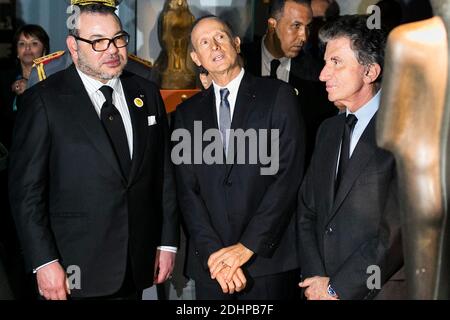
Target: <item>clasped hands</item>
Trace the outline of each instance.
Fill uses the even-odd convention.
[[[211,254],[208,260],[208,265],[211,276],[212,279],[216,279],[221,287],[223,292],[231,294],[242,291],[245,287],[247,282],[244,273],[240,267],[250,260],[254,253],[239,242],[235,245],[223,248]]]

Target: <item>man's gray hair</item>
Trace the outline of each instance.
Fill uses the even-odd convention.
[[[386,43],[387,39],[387,35],[384,29],[369,29],[367,25],[368,16],[364,15],[346,15],[324,25],[319,32],[319,37],[322,42],[326,43],[332,40],[343,37],[350,39],[351,43],[351,47],[354,52],[359,63],[364,66],[368,66],[375,63],[379,64],[383,71]],[[377,78],[377,82],[381,82],[381,76]]]

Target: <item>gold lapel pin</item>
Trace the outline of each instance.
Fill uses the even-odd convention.
[[[134,104],[139,108],[143,107],[144,103],[142,99],[138,98],[135,98],[134,100]]]

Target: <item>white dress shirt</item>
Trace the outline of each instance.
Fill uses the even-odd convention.
[[[233,117],[234,111],[240,84],[246,71],[242,68],[238,76],[228,83],[225,87],[221,87],[213,81],[213,84],[216,102],[216,116],[217,114],[218,127],[220,127],[220,105],[221,99],[220,90],[225,88],[229,90],[228,100],[230,107],[230,118],[232,121]],[[228,143],[229,135],[229,131],[226,132],[227,141]]]
[[[101,110],[102,106],[106,100],[103,94],[99,89],[105,85],[110,86],[114,90],[112,96],[114,105],[119,112],[122,118],[126,133],[131,160],[133,153],[133,132],[130,114],[121,82],[119,78],[115,78],[110,80],[105,84],[85,74],[77,68],[78,73],[80,76],[85,88],[100,119]]]
[[[261,42],[261,55],[262,53],[261,74],[263,76],[270,76],[271,64],[271,60],[275,59],[271,53],[267,49],[264,42],[266,36],[264,36]],[[291,65],[291,58],[283,57],[278,59],[280,61],[280,65],[277,70],[277,78],[289,84],[289,77]]]
[[[350,158],[359,140],[372,118],[378,110],[380,102],[381,90],[379,90],[375,96],[368,102],[354,113],[358,120],[353,130],[350,140]],[[346,115],[350,114],[351,112],[347,110]]]

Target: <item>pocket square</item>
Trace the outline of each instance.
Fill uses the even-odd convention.
[[[156,119],[154,115],[150,116],[148,116],[148,126],[151,126],[156,124],[156,122],[157,124]]]

